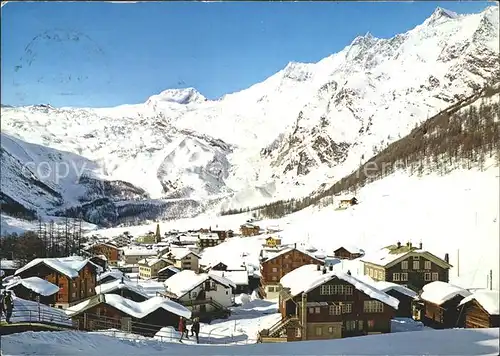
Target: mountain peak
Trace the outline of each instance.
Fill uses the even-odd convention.
[[[155,102],[171,102],[186,105],[192,103],[198,103],[203,102],[208,100],[194,88],[188,87],[189,88],[173,89],[167,89],[156,95],[151,96],[146,103]]]
[[[453,19],[458,18],[458,14],[452,11],[439,7],[437,7],[434,11],[432,15],[424,22],[424,24],[431,25],[449,20],[449,19]]]

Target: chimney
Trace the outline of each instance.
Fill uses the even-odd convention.
[[[319,263],[317,266],[317,271],[320,271],[321,270],[321,266]]]
[[[449,263],[449,254],[447,253],[446,252],[444,258],[445,262]]]
[[[408,247],[412,248],[412,242],[410,242],[412,241],[408,242]]]
[[[419,250],[422,250],[423,246],[422,242],[420,240],[419,245]]]
[[[329,271],[333,271],[333,265],[329,265]]]
[[[121,280],[121,284],[125,283],[124,282],[124,278],[122,275]]]
[[[296,245],[298,244],[294,243],[294,249],[296,249]]]
[[[397,248],[400,248],[401,247],[401,243],[399,240],[397,243]]]
[[[327,271],[325,266],[322,271],[322,274],[326,274]]]
[[[349,269],[347,272],[347,275],[351,275],[351,273]]]

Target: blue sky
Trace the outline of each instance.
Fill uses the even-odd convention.
[[[55,106],[83,106],[100,107],[143,102],[150,96],[168,88],[194,87],[210,99],[243,89],[263,80],[281,69],[290,61],[314,62],[342,49],[357,36],[370,32],[377,37],[386,38],[408,30],[421,23],[439,6],[460,13],[479,12],[489,4],[485,2],[444,2],[417,1],[413,2],[321,2],[222,2],[214,3],[192,2],[118,4],[99,2],[31,2],[10,3],[3,7],[1,25],[2,81],[1,104],[20,105],[49,103]]]

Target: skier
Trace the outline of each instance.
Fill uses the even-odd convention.
[[[191,336],[195,335],[196,339],[196,342],[199,343],[199,337],[200,325],[199,320],[197,317],[193,319],[193,323],[191,329]]]
[[[10,291],[7,291],[7,293],[4,298],[3,305],[4,303],[4,308],[6,312],[6,321],[9,325],[11,323],[10,319],[12,315],[13,307],[14,309],[13,299]]]

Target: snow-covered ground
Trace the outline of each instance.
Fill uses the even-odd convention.
[[[499,167],[490,167],[482,172],[475,170],[457,170],[445,176],[433,174],[420,177],[397,173],[362,188],[357,194],[360,204],[343,211],[335,211],[336,205],[322,208],[311,207],[277,220],[264,220],[255,223],[262,227],[278,225],[283,231],[279,233],[285,243],[311,244],[331,255],[334,249],[344,244],[354,245],[365,250],[367,254],[390,244],[411,241],[415,244],[423,242],[423,248],[442,258],[449,252],[450,262],[453,266],[450,273],[451,282],[466,288],[485,288],[490,268],[493,272],[493,288],[499,289],[499,200]],[[260,249],[266,235],[244,238],[236,237],[215,247],[207,248],[203,253],[202,262],[207,263],[222,260],[232,264],[245,262],[249,265],[257,265]],[[205,214],[195,218],[160,222],[161,231],[194,229],[207,227],[236,230],[249,218],[250,214],[223,216]],[[94,231],[108,237],[127,231],[134,235],[155,230],[155,224],[139,226]],[[358,262],[342,262],[354,273],[361,270]]]
[[[49,355],[59,356],[76,355],[95,356],[106,355],[110,356],[121,355],[151,356],[160,355],[258,355],[402,355],[499,355],[499,328],[494,329],[469,329],[429,330],[357,337],[337,340],[232,346],[181,345],[174,343],[165,343],[155,340],[125,340],[109,336],[92,333],[74,332],[28,332],[10,335],[2,337],[2,352],[3,356],[26,355]]]
[[[13,301],[14,307],[11,319],[11,322],[16,323],[27,322],[36,323],[38,322],[72,326],[72,322],[65,313],[64,310],[50,307],[43,304],[32,301],[19,298],[13,295]],[[2,314],[0,321],[5,321],[5,315]]]

